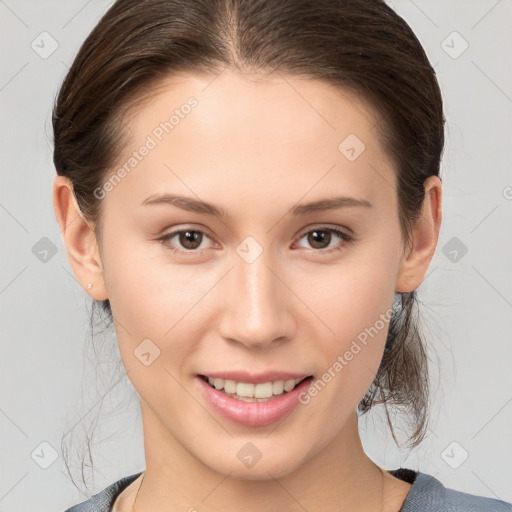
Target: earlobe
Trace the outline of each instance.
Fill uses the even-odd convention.
[[[404,253],[400,265],[395,288],[395,292],[410,292],[417,289],[422,283],[436,249],[442,216],[442,183],[438,176],[431,176],[424,182],[425,196],[423,202],[421,215],[414,225],[412,232],[412,238],[408,247]]]
[[[57,175],[53,184],[53,203],[56,217],[63,239],[68,258],[74,274],[79,282],[95,300],[104,300],[108,298],[105,285],[100,255],[93,227],[83,217],[75,198],[71,181],[66,177]],[[93,283],[93,287],[89,288],[88,283]]]

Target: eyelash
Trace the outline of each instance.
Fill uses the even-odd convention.
[[[354,237],[338,229],[325,227],[326,226],[317,226],[303,233],[299,236],[298,241],[306,235],[315,231],[324,231],[333,233],[344,241],[343,242],[342,246],[338,245],[330,249],[309,249],[310,251],[322,254],[329,254],[342,249],[354,242]],[[177,230],[167,234],[157,239],[162,245],[167,241],[171,239],[178,234],[189,231],[202,234],[208,236],[207,234],[202,231],[197,229],[185,228],[186,229]],[[200,252],[200,249],[181,250],[176,248],[169,248],[173,253],[177,253],[185,255],[194,255]]]

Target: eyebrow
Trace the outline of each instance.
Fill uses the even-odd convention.
[[[190,197],[166,193],[156,193],[145,199],[141,204],[141,206],[166,204],[175,206],[184,210],[199,213],[207,214],[222,218],[227,218],[228,216],[225,210],[210,203]],[[352,197],[342,196],[336,196],[299,205],[293,207],[286,213],[296,216],[306,215],[312,213],[329,210],[344,208],[361,207],[372,208],[373,206],[370,202],[364,199],[357,199]]]

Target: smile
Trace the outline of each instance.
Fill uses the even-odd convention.
[[[200,376],[205,380],[214,388],[219,391],[222,391],[229,396],[236,399],[248,402],[261,401],[267,401],[273,397],[278,396],[291,391],[301,382],[308,377],[294,379],[270,381],[258,384],[243,382],[238,382],[234,380],[227,380],[220,378],[215,378],[204,376]]]
[[[197,374],[196,381],[202,393],[206,408],[232,422],[248,427],[264,427],[285,419],[300,404],[299,396],[307,390],[315,378],[311,375],[287,374],[281,372],[261,374],[257,376],[242,372],[223,372],[222,377],[217,374],[209,376]]]

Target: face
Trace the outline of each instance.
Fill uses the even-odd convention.
[[[288,475],[337,440],[373,380],[382,357],[403,249],[393,167],[379,141],[374,111],[352,95],[317,80],[286,76],[248,77],[227,70],[219,75],[185,75],[161,89],[126,122],[130,129],[130,145],[120,156],[115,171],[125,166],[97,195],[102,197],[101,267],[114,318],[122,358],[130,379],[141,398],[146,432],[154,442],[178,446],[204,466],[243,479]],[[212,387],[202,376],[214,378]],[[166,194],[175,196],[158,202]]]

